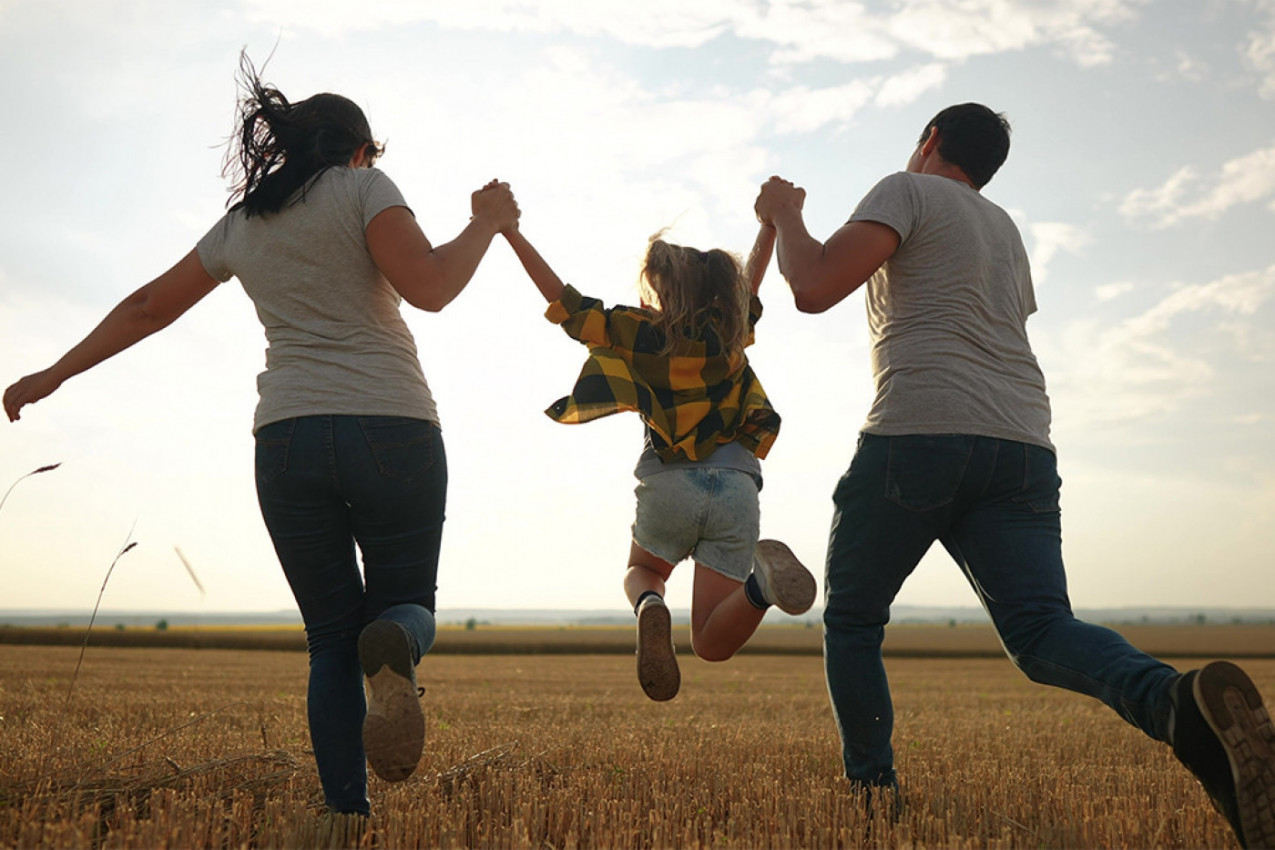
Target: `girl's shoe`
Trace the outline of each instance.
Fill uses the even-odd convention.
[[[362,735],[367,758],[377,776],[386,781],[395,782],[408,778],[415,770],[423,750],[425,726],[415,679],[415,672],[408,632],[396,622],[378,619],[367,625],[359,636],[358,653],[366,683],[367,709]]]
[[[764,539],[758,541],[754,552],[755,572],[759,574],[759,583],[767,601],[791,615],[798,615],[806,612],[812,607],[816,596],[816,582],[814,577],[796,557],[787,545],[777,540]]]
[[[680,674],[671,633],[671,615],[663,599],[656,595],[649,595],[642,602],[637,611],[637,671],[640,684],[648,697],[655,701],[667,701],[676,696],[680,687]]]

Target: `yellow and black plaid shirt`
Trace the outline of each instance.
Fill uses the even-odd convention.
[[[589,348],[589,355],[570,395],[555,402],[545,413],[560,423],[577,424],[622,411],[637,411],[649,429],[653,446],[663,461],[704,460],[719,446],[736,440],[759,458],[765,458],[778,433],[780,420],[742,351],[730,357],[724,350],[710,313],[693,339],[687,339],[677,355],[659,355],[665,340],[646,310],[622,306],[606,309],[599,300],[583,296],[573,287],[568,285],[559,299],[548,306],[545,316]],[[763,308],[755,295],[750,304],[748,345],[753,342],[753,328]]]

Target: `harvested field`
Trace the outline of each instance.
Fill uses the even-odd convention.
[[[427,752],[415,776],[395,786],[372,780],[373,818],[363,833],[323,815],[304,718],[304,653],[90,647],[68,700],[77,647],[0,646],[0,847],[228,847],[232,846],[497,847],[1233,847],[1227,825],[1169,753],[1092,700],[1029,683],[1003,659],[889,659],[898,716],[895,743],[906,803],[897,822],[865,814],[838,778],[838,748],[818,657],[749,655],[716,666],[683,655],[683,692],[668,704],[644,700],[628,658],[617,655],[436,655],[421,664],[428,730]],[[1275,692],[1275,660],[1244,663],[1268,697]]]
[[[631,654],[635,640],[631,626],[483,626],[472,630],[441,626],[432,654]],[[1231,625],[1139,625],[1116,625],[1115,629],[1152,655],[1185,658],[1275,658],[1275,624]],[[90,646],[105,647],[272,650],[305,650],[304,633],[299,626],[268,628],[214,627],[95,629],[90,636]],[[885,653],[897,657],[1003,657],[1003,651],[991,626],[979,624],[944,625],[903,624],[886,627]],[[823,634],[820,627],[768,626],[761,627],[740,654],[795,655],[821,655]],[[81,627],[0,627],[0,644],[81,646],[85,636]],[[674,636],[680,646],[689,646],[688,627],[674,625]]]

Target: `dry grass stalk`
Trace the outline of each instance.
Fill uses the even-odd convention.
[[[2,508],[9,495],[17,485],[23,480],[31,476],[57,469],[62,464],[59,462],[53,464],[45,465],[21,476],[13,482],[5,493],[3,497],[0,497],[0,508]]]
[[[133,530],[136,524],[136,520],[129,532],[124,544],[111,563],[107,571],[97,597],[89,623],[86,629],[80,651],[64,702],[64,710],[69,705],[85,654],[89,637],[93,626],[106,588],[115,567],[121,557],[136,546],[136,542],[131,541]]]

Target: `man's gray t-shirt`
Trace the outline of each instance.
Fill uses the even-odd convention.
[[[970,434],[1031,443],[1054,450],[1050,438],[1050,409],[1043,376],[1027,339],[1026,319],[1036,308],[1027,254],[1016,226],[1005,212],[967,184],[941,176],[900,172],[884,178],[863,199],[849,220],[883,223],[899,233],[899,249],[868,282],[866,301],[876,394],[863,431],[884,436],[915,434]]]
[[[226,214],[197,244],[198,256],[209,275],[222,282],[236,276],[254,303],[267,338],[266,369],[258,377],[259,402],[254,419],[254,431],[269,423],[297,416],[331,414],[403,416],[438,422],[436,408],[419,362],[415,342],[399,311],[401,298],[377,268],[366,246],[365,227],[377,214],[390,207],[407,205],[394,183],[380,170],[333,167],[324,172],[278,213],[247,217],[242,208]]]

